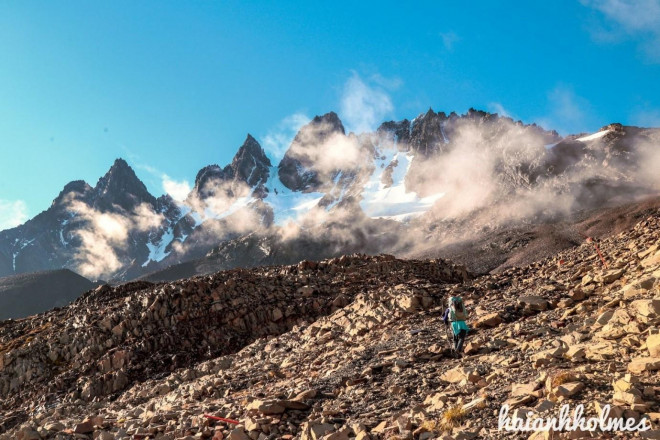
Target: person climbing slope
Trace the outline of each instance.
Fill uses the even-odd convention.
[[[459,357],[462,356],[464,342],[468,332],[470,330],[466,323],[467,313],[463,301],[461,297],[451,296],[448,301],[448,306],[443,316],[443,321],[446,327],[451,323],[452,335],[453,333],[454,351]]]

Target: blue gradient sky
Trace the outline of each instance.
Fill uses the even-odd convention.
[[[316,115],[335,109],[350,129],[370,128],[382,119],[411,118],[428,109],[464,112],[470,107],[496,111],[567,133],[593,131],[610,122],[660,126],[660,0],[597,0],[540,2],[474,1],[467,7],[459,2],[350,2],[126,1],[98,2],[80,1],[48,2],[23,0],[0,2],[0,228],[11,226],[45,209],[67,181],[81,178],[93,185],[118,156],[127,159],[156,196],[164,192],[163,186],[182,194],[200,168],[210,163],[227,164],[249,131],[276,157],[299,124]]]

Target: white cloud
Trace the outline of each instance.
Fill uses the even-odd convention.
[[[440,36],[442,40],[444,46],[447,51],[452,52],[456,42],[460,41],[460,37],[455,33],[453,31],[449,31],[451,32],[440,33]]]
[[[25,222],[28,218],[27,206],[25,202],[21,200],[12,201],[0,199],[0,230],[3,230],[17,226]]]
[[[291,156],[300,160],[304,164],[312,165],[313,169],[321,174],[319,178],[323,181],[330,178],[332,173],[338,170],[352,170],[369,160],[368,152],[360,144],[359,139],[355,136],[347,136],[340,132],[333,132],[333,128],[330,124],[320,123],[304,128],[291,146],[289,152]]]
[[[162,172],[154,167],[144,164],[138,164],[136,167],[144,170],[156,178],[160,179],[161,187],[165,194],[169,194],[175,201],[182,201],[186,199],[192,188],[191,184],[186,179],[178,181],[172,178],[167,174]]]
[[[378,73],[377,73],[370,76],[370,80],[386,89],[391,90],[396,90],[402,86],[403,82],[400,78],[395,77],[391,78],[387,78]]]
[[[397,90],[403,82],[397,78],[387,78],[377,73],[369,76],[367,80],[363,80],[355,71],[344,85],[340,103],[340,117],[347,130],[358,133],[374,131],[377,127],[387,116],[391,114],[394,108],[392,101],[386,90]],[[275,164],[284,156],[291,145],[294,138],[301,128],[311,121],[310,117],[300,111],[285,118],[259,140]]]
[[[78,265],[76,270],[86,277],[95,278],[110,276],[125,265],[125,261],[122,261],[121,254],[125,251],[130,234],[135,231],[140,232],[155,230],[162,225],[164,218],[162,214],[154,212],[147,204],[139,205],[132,213],[115,213],[101,212],[70,195],[69,204],[69,210],[76,213],[79,218],[87,222],[87,226],[83,229],[76,230],[75,234],[79,237],[81,244],[75,255]]]
[[[368,84],[362,80],[360,76],[355,71],[345,84],[341,101],[341,118],[348,130],[357,133],[361,133],[375,130],[380,123],[384,120],[386,116],[391,114],[394,108],[391,98],[382,87],[372,80],[372,84]]]
[[[271,155],[271,159],[277,161],[283,157],[296,134],[302,126],[308,123],[312,119],[302,113],[295,113],[285,118],[273,129],[266,134],[261,141],[261,143],[266,151]]]
[[[182,201],[186,199],[191,190],[191,184],[186,180],[177,181],[171,178],[166,174],[163,173],[161,176],[162,182],[162,187],[165,192],[171,196],[174,200],[178,201]]]
[[[649,59],[655,62],[660,62],[660,0],[581,0],[582,4],[598,11],[604,16],[609,29],[592,29],[592,34],[596,39],[609,41],[622,39],[626,37],[639,39],[641,49],[645,52]]]

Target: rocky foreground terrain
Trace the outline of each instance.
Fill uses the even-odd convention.
[[[506,402],[512,418],[557,416],[562,403],[584,404],[587,415],[594,415],[606,404],[612,405],[611,416],[648,420],[653,429],[634,436],[660,439],[660,211],[631,228],[597,242],[603,261],[591,241],[531,265],[507,269],[501,273],[474,278],[463,269],[441,260],[400,260],[388,257],[347,256],[317,263],[228,271],[166,284],[136,282],[113,288],[104,286],[83,296],[70,306],[25,319],[0,323],[0,439],[211,439],[250,440],[291,439],[314,440],[528,438],[632,438],[631,434],[588,432],[554,433],[508,433],[498,430],[498,413]],[[447,295],[462,294],[471,313],[470,325],[474,328],[462,359],[452,357],[440,318]]]

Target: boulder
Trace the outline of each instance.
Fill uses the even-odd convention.
[[[631,308],[633,311],[633,313],[640,322],[648,322],[652,320],[656,319],[660,317],[660,298],[654,298],[652,299],[645,299],[633,301],[631,304]]]
[[[92,419],[87,419],[82,422],[75,425],[73,432],[76,434],[85,434],[90,433],[94,431],[94,423]]]
[[[560,344],[556,347],[551,349],[545,350],[535,354],[531,357],[532,359],[534,368],[538,368],[553,364],[565,354],[569,349],[567,345],[560,340]]]
[[[607,360],[613,358],[619,354],[614,344],[607,341],[603,341],[598,343],[586,345],[586,355],[587,359],[594,360]]]
[[[474,327],[479,328],[492,328],[496,327],[502,323],[503,321],[502,317],[497,313],[491,313],[481,317],[474,322]]]
[[[228,436],[228,440],[251,440],[247,433],[245,431],[243,427],[237,427],[230,432]]]
[[[440,377],[441,380],[451,383],[458,383],[464,380],[466,380],[473,383],[477,383],[481,378],[479,374],[476,369],[469,367],[464,367],[460,366],[449,370],[442,374]]]
[[[607,324],[613,316],[614,314],[614,310],[607,310],[602,313],[596,318],[596,324],[600,326],[603,326]]]
[[[656,251],[655,253],[649,256],[643,260],[641,262],[642,266],[647,267],[652,267],[660,265],[660,251]]]
[[[302,432],[301,440],[319,440],[324,436],[334,431],[335,429],[333,425],[328,423],[309,422],[303,424],[301,428]]]
[[[660,358],[643,357],[639,357],[634,359],[629,363],[628,367],[628,371],[634,374],[638,374],[649,371],[653,371],[660,370]]]
[[[301,401],[296,398],[295,398],[291,400],[280,400],[276,402],[279,406],[280,405],[286,409],[291,410],[306,410],[310,407],[307,404]]]
[[[627,405],[640,404],[644,402],[640,391],[635,388],[631,388],[627,391],[615,391],[613,399],[613,403],[619,405]]]
[[[427,396],[424,401],[424,405],[427,405],[426,411],[436,411],[441,409],[445,407],[445,405],[448,400],[448,396],[441,392]]]
[[[568,382],[557,386],[554,392],[555,395],[561,397],[571,397],[577,394],[585,388],[585,385],[581,382]]]
[[[648,336],[646,340],[646,345],[648,350],[651,357],[660,358],[660,334],[653,334]]]
[[[621,278],[624,273],[625,272],[621,269],[614,269],[616,270],[611,270],[606,272],[597,278],[597,281],[607,284],[609,284]]]
[[[62,431],[66,428],[64,424],[60,422],[49,422],[51,423],[46,423],[43,428],[49,431],[53,431],[57,432]]]
[[[249,411],[256,411],[261,413],[265,415],[271,415],[284,413],[286,409],[279,401],[273,400],[255,400],[247,405],[246,409]]]
[[[543,311],[548,309],[549,305],[548,301],[544,298],[539,296],[523,296],[518,299],[518,303],[525,308],[529,309],[533,311]]]
[[[586,348],[582,345],[572,345],[564,355],[567,358],[573,362],[581,362],[585,360],[586,354]]]
[[[576,302],[584,300],[586,296],[585,292],[581,289],[579,288],[575,288],[577,289],[571,290],[568,295],[570,299]]]
[[[541,385],[535,382],[531,383],[523,384],[513,384],[512,389],[511,396],[523,396],[530,395]]]
[[[19,440],[41,440],[42,438],[38,432],[33,429],[29,427],[22,427],[17,433],[16,438]]]

